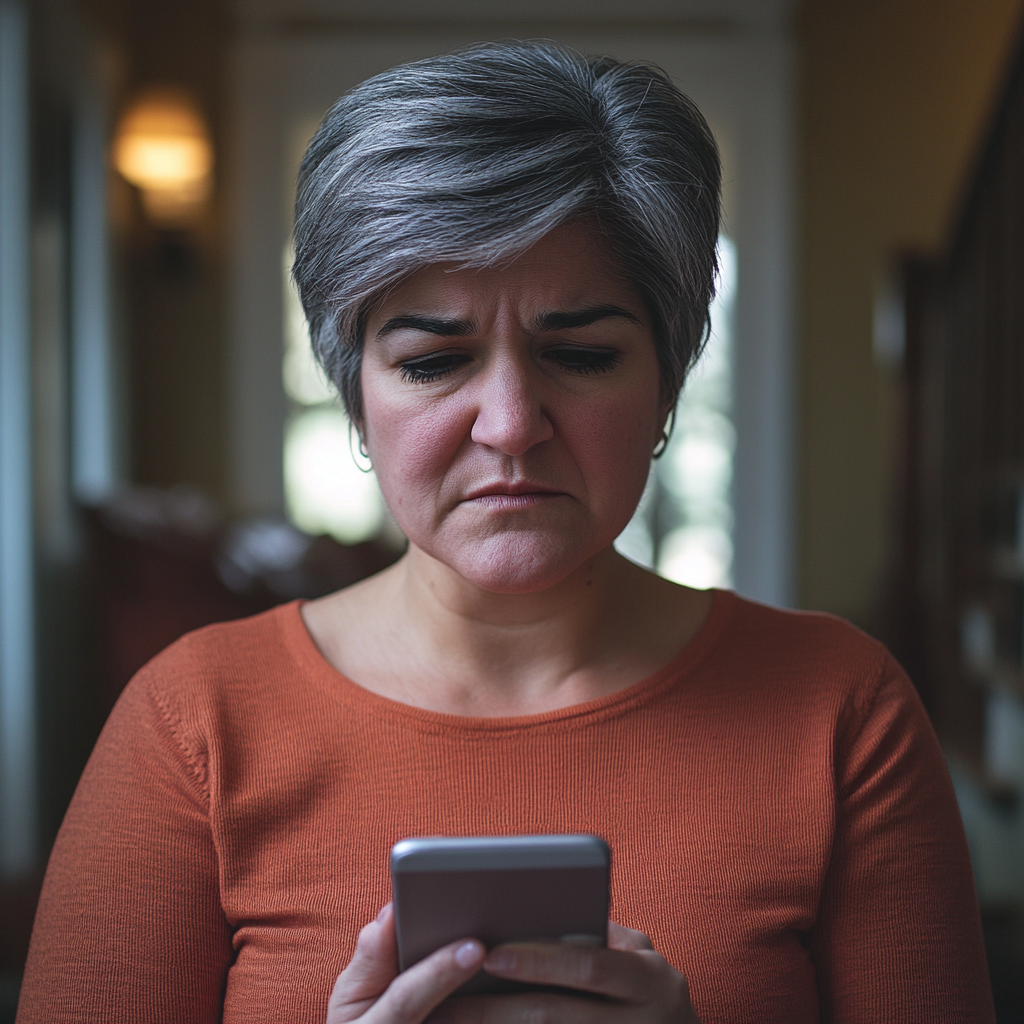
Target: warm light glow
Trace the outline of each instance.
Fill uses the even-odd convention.
[[[213,152],[206,125],[198,108],[186,93],[169,88],[149,89],[139,95],[123,115],[116,134],[113,153],[114,164],[123,177],[142,191],[144,205],[151,218],[158,223],[170,223],[188,219],[200,209],[210,193]]]
[[[201,180],[209,173],[210,159],[209,147],[202,138],[147,135],[130,135],[122,140],[117,153],[117,167],[125,178],[141,188],[158,188],[178,187]]]

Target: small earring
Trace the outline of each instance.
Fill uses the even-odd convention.
[[[349,443],[350,453],[357,468],[362,472],[368,474],[373,471],[373,466],[361,432],[350,422],[349,425]],[[352,434],[354,428],[358,437],[358,455],[365,459],[365,466],[360,460],[353,448],[352,441]]]

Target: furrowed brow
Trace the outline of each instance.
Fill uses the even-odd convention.
[[[399,330],[410,329],[430,334],[446,337],[463,337],[472,334],[475,328],[469,321],[461,320],[452,320],[432,317],[411,315],[392,317],[380,328],[376,335],[378,339]]]
[[[639,317],[625,309],[611,305],[605,305],[577,310],[563,311],[553,311],[540,315],[536,322],[538,331],[553,331],[584,327],[604,319],[615,318],[622,318],[637,324],[641,324]]]

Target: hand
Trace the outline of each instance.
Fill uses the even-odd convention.
[[[338,978],[329,1001],[326,1024],[344,1024],[355,1021],[365,1024],[419,1024],[456,989],[478,971],[484,961],[485,949],[476,939],[461,940],[438,950],[406,971],[399,974],[393,912],[390,902],[382,910],[375,921],[365,926],[360,933],[353,958]]]
[[[610,922],[608,949],[565,944],[517,943],[494,947],[484,962],[484,969],[492,975],[527,982],[571,988],[605,998],[582,998],[560,993],[530,993],[502,996],[464,996],[447,1001],[430,1018],[431,1024],[508,1024],[556,1022],[564,1024],[700,1024],[691,1004],[686,979],[656,952],[644,934]]]

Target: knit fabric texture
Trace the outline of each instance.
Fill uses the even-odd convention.
[[[470,718],[430,712],[382,698],[340,675],[318,652],[294,602],[254,618],[208,627],[179,640],[137,674],[112,713],[79,785],[53,851],[37,917],[17,1021],[21,1024],[70,1022],[322,1024],[333,982],[352,954],[358,932],[390,897],[388,861],[391,844],[409,836],[590,833],[605,837],[612,850],[612,919],[643,932],[689,980],[694,1006],[704,1024],[760,1022],[992,1022],[994,1018],[968,853],[950,781],[938,744],[914,689],[884,647],[835,617],[775,610],[717,591],[706,625],[678,656],[658,673],[610,696],[543,714],[512,718]]]

